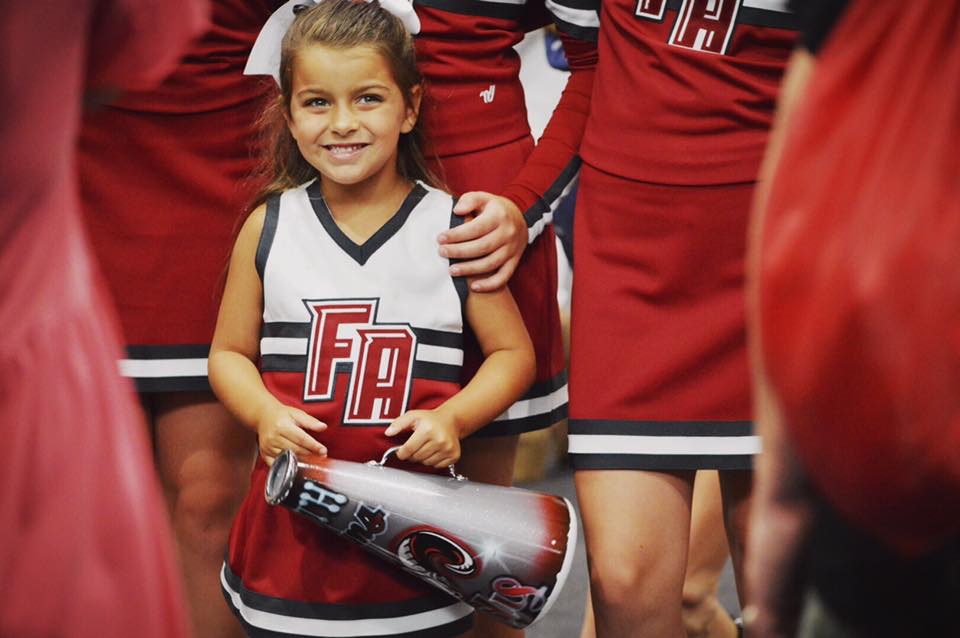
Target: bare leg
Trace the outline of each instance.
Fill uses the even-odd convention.
[[[728,542],[737,585],[738,596],[742,607],[749,603],[745,598],[745,582],[743,570],[748,527],[748,522],[753,472],[746,470],[737,471],[723,471],[719,473],[721,491],[722,495],[724,519]]]
[[[166,496],[178,549],[195,635],[199,638],[233,638],[243,636],[242,630],[223,599],[219,575],[233,518],[246,492],[257,445],[253,435],[234,421],[210,393],[169,393],[150,397],[157,463]]]
[[[682,610],[684,624],[688,638],[736,638],[737,630],[733,621],[716,598],[717,584],[728,555],[728,547],[724,529],[721,499],[717,471],[697,471],[694,487],[690,541],[686,574],[683,587]],[[592,604],[588,590],[583,624],[581,628],[580,638],[596,638]]]
[[[472,480],[480,482],[501,485],[511,485],[514,465],[519,437],[515,435],[499,437],[481,437],[466,439],[462,442],[462,458],[456,465],[457,471]],[[510,627],[483,613],[477,613],[473,630],[464,635],[465,638],[523,638],[525,632]]]
[[[693,500],[690,545],[683,591],[683,616],[688,638],[735,638],[737,634],[736,626],[717,598],[717,588],[719,579],[729,554],[724,528],[723,511],[717,471],[699,470],[696,476]]]
[[[681,615],[681,599],[687,552],[694,473],[610,470],[577,471],[575,479],[584,527],[590,573],[592,599],[598,638],[685,638]]]

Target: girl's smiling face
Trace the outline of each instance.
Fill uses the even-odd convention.
[[[313,44],[298,52],[292,68],[292,90],[288,127],[303,157],[318,171],[329,186],[363,187],[367,185],[389,183],[399,176],[397,169],[397,147],[400,134],[410,132],[416,122],[420,96],[419,87],[414,87],[410,106],[393,77],[388,62],[373,47],[365,45],[347,48],[334,48]]]

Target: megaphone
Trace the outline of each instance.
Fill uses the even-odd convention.
[[[578,534],[576,515],[568,499],[525,489],[474,483],[456,474],[451,465],[451,477],[405,471],[384,466],[394,447],[379,462],[359,463],[315,456],[298,459],[289,449],[276,458],[266,479],[265,498],[270,504],[283,506],[321,526],[361,544],[366,549],[449,594],[515,628],[524,628],[545,615],[558,597],[570,571]]]

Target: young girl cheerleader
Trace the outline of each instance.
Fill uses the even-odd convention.
[[[449,262],[430,247],[437,234],[457,223],[452,197],[432,187],[419,150],[417,121],[421,91],[411,38],[402,20],[373,3],[329,0],[300,12],[283,40],[273,162],[275,180],[242,229],[234,250],[210,356],[210,383],[227,408],[258,435],[260,452],[249,491],[233,528],[221,580],[226,597],[250,636],[304,635],[455,636],[470,628],[471,608],[370,556],[360,547],[264,501],[263,493],[268,464],[284,449],[361,462],[381,457],[388,448],[402,444],[396,456],[412,471],[443,468],[460,458],[460,440],[500,414],[526,390],[534,375],[534,352],[512,297],[506,291],[467,294],[467,281],[449,276]],[[463,318],[478,337],[486,360],[468,385],[459,389]]]

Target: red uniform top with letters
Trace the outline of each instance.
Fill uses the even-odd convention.
[[[581,146],[576,123],[547,130],[544,138],[564,141],[563,147],[580,153],[584,161],[610,174],[654,183],[691,185],[749,182],[754,181],[766,140],[782,73],[796,37],[795,19],[787,10],[787,0],[547,0],[559,29],[582,43],[573,43],[570,53],[573,76],[567,87],[577,86],[577,93],[562,101],[557,110],[567,113],[575,111],[587,120]],[[542,166],[557,162],[537,155],[534,164]],[[535,166],[529,168],[526,180],[533,180]]]

